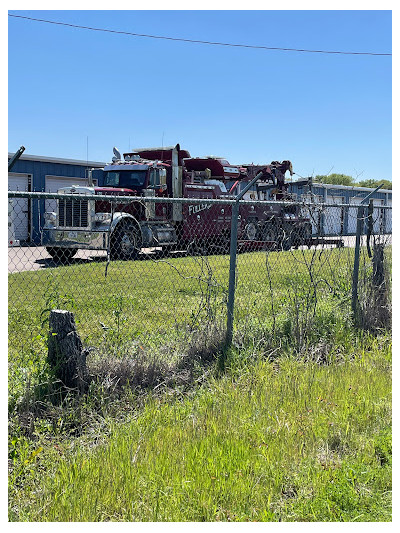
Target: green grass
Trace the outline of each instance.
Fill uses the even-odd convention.
[[[158,261],[111,262],[105,275],[105,262],[77,263],[68,266],[9,274],[9,320],[10,348],[18,350],[44,332],[42,325],[50,308],[63,307],[74,312],[80,333],[88,344],[103,340],[104,334],[100,321],[113,331],[119,328],[128,337],[138,338],[147,343],[162,344],[190,323],[195,326],[206,318],[225,317],[228,286],[229,256],[211,256],[207,258],[170,258]],[[236,325],[247,319],[255,319],[261,327],[271,322],[271,303],[277,312],[289,305],[296,306],[301,310],[312,295],[312,281],[315,285],[319,305],[337,303],[350,296],[352,264],[354,252],[351,248],[325,250],[299,250],[288,253],[270,253],[266,264],[266,253],[247,253],[238,255],[237,282],[235,301]],[[272,302],[270,286],[273,290]]]
[[[9,274],[9,343],[11,364],[19,368],[29,368],[30,362],[43,359],[49,309],[60,308],[73,311],[80,334],[86,345],[93,346],[130,343],[158,347],[185,337],[188,328],[195,329],[207,321],[225,322],[229,266],[229,256],[210,256],[206,261],[201,258],[170,258],[166,261],[111,262],[105,277],[105,263],[79,264],[30,272]],[[317,279],[327,280],[317,288],[320,308],[329,304],[330,312],[339,316],[348,313],[348,308],[340,307],[340,298],[349,294],[348,262],[349,250],[331,250],[321,256],[312,251],[269,254],[269,271],[266,267],[265,253],[240,254],[238,258],[237,286],[235,300],[235,330],[241,335],[251,331],[256,336],[269,335],[273,326],[290,336],[293,328],[289,311],[294,309],[308,319],[304,309],[310,296],[310,279],[307,269],[307,261],[314,257],[313,271]],[[299,302],[289,300],[292,294],[298,294]],[[278,322],[272,324],[272,305]],[[271,300],[270,282],[273,289],[273,300]],[[306,321],[303,325],[307,330],[309,325]],[[105,324],[108,329],[104,331],[101,324]],[[16,387],[22,378],[18,375]]]
[[[154,337],[156,327],[158,332],[169,335],[172,327],[190,322],[192,314],[196,314],[202,301],[209,295],[216,311],[224,314],[228,284],[229,256],[211,256],[206,259],[182,258],[171,258],[165,261],[112,262],[105,277],[105,263],[79,264],[31,272],[9,274],[10,325],[11,346],[21,344],[21,340],[27,332],[23,330],[16,335],[16,325],[24,327],[31,333],[39,333],[44,311],[51,307],[65,307],[74,311],[81,333],[90,342],[103,334],[100,321],[111,327],[115,327],[115,314],[119,309],[124,316],[124,329],[134,335]],[[271,281],[277,300],[284,291],[291,287],[306,289],[310,285],[306,261],[315,256],[314,274],[331,284],[338,279],[348,287],[348,263],[346,256],[350,251],[333,250],[324,252],[322,257],[310,251],[296,251],[290,254],[274,253],[269,255]],[[270,310],[269,289],[265,253],[246,253],[238,256],[238,266],[236,300],[238,316],[245,315],[250,311],[265,318]],[[330,289],[328,285],[323,289],[328,294]]]
[[[312,251],[269,254],[268,265],[264,253],[239,255],[235,315],[235,347],[230,351],[224,374],[216,365],[199,370],[201,379],[184,386],[177,384],[156,391],[114,390],[108,381],[92,384],[87,395],[80,399],[68,394],[61,403],[52,402],[45,385],[52,377],[46,362],[46,320],[50,308],[60,307],[74,312],[84,343],[95,346],[101,357],[134,357],[139,343],[148,354],[161,350],[167,359],[184,351],[187,327],[200,328],[207,322],[224,321],[229,261],[227,256],[211,256],[205,261],[179,257],[165,262],[144,261],[111,263],[106,278],[103,263],[83,264],[9,275],[9,404],[10,408],[9,461],[9,520],[15,521],[391,521],[391,341],[388,335],[370,336],[353,330],[349,317],[351,250],[331,250],[319,255]],[[110,328],[105,332],[98,323],[102,322]]]
[[[180,401],[149,397],[144,409],[136,413],[132,421],[117,425],[111,422],[107,441],[93,448],[76,444],[77,452],[66,451],[50,468],[44,450],[35,458],[35,471],[49,468],[49,473],[27,483],[13,502],[13,519],[36,521],[360,521],[391,521],[391,413],[390,344],[371,341],[369,349],[354,359],[335,365],[322,366],[312,362],[283,358],[273,363],[260,360],[250,365],[236,362],[223,378],[209,380],[206,385]]]

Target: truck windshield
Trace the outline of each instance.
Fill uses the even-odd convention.
[[[134,171],[106,172],[104,177],[103,186],[116,187],[129,188],[142,187],[145,182],[147,170],[136,170]]]

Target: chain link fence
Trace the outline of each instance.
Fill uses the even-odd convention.
[[[356,311],[359,326],[377,328],[390,324],[391,207],[364,206],[307,202],[239,201],[233,199],[189,198],[181,199],[79,195],[9,192],[9,241],[8,260],[9,282],[9,350],[15,369],[27,368],[29,361],[43,353],[48,332],[48,317],[51,309],[66,309],[74,313],[78,331],[85,346],[100,357],[137,353],[144,349],[177,356],[198,336],[217,338],[219,343],[250,343],[284,347],[289,342],[301,351],[330,329],[353,323]],[[357,284],[354,291],[355,259],[359,256]],[[360,247],[356,249],[358,220]]]

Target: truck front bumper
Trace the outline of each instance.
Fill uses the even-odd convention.
[[[103,250],[108,250],[110,235],[110,226],[104,223],[93,230],[86,228],[62,229],[49,226],[43,228],[42,237],[42,245],[50,247],[64,247],[80,249]],[[177,245],[177,237],[175,229],[169,225],[164,225],[155,224],[141,227],[142,243],[142,247],[155,247]]]
[[[107,250],[108,247],[109,231],[89,231],[85,229],[64,230],[51,228],[43,228],[42,239],[42,245],[50,247],[58,247],[56,246],[80,249]]]

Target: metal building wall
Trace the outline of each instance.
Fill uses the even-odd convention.
[[[339,203],[343,203],[351,205],[358,205],[364,197],[374,190],[373,188],[354,187],[325,185],[319,184],[312,184],[311,189],[307,186],[297,186],[295,181],[292,185],[291,191],[296,194],[299,201],[302,196],[310,194],[314,195],[315,200],[325,202],[331,203],[333,197],[340,197],[343,199]],[[354,219],[356,216],[356,208],[348,208],[344,212],[343,234],[355,234],[355,229]],[[382,205],[391,205],[392,197],[392,192],[388,190],[380,190],[372,195],[372,199],[382,201]],[[336,228],[335,232],[340,223],[340,219],[335,226],[332,215],[340,217],[340,210],[332,208],[329,213],[331,226]],[[326,223],[322,214],[322,226],[326,229]],[[379,206],[374,209],[378,210]]]
[[[46,180],[46,176],[55,176],[77,178],[83,178],[87,177],[87,169],[93,167],[92,162],[89,161],[89,165],[83,164],[46,161],[30,159],[25,159],[23,155],[15,164],[11,171],[15,173],[24,173],[32,175],[31,186],[31,190],[39,192],[45,191]],[[42,200],[32,202],[30,211],[31,225],[31,233],[30,240],[34,243],[39,244],[41,240],[40,229],[44,223],[45,202]],[[93,178],[98,180],[98,184],[102,185],[103,173],[101,169],[97,169],[93,171]]]

